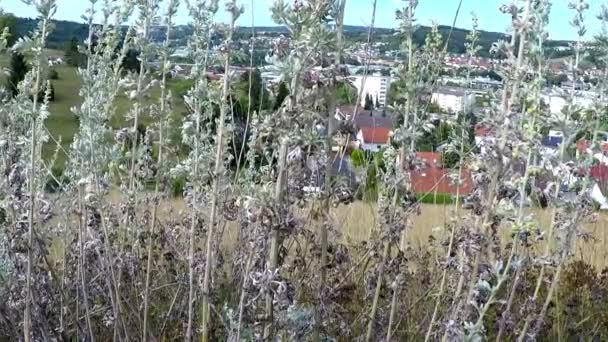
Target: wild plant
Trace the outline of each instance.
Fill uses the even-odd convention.
[[[154,194],[152,200],[152,210],[147,249],[146,274],[145,279],[143,313],[143,326],[142,341],[148,338],[150,295],[151,278],[153,274],[152,266],[155,262],[153,254],[153,250],[156,244],[158,213],[160,201],[167,197],[160,194],[166,192],[166,181],[168,174],[165,159],[168,130],[170,126],[170,114],[172,110],[172,96],[171,91],[167,89],[167,80],[172,71],[172,65],[170,57],[174,49],[171,45],[171,36],[175,18],[179,5],[179,0],[170,0],[167,5],[166,13],[164,17],[165,39],[163,44],[159,51],[161,64],[159,71],[161,75],[160,86],[161,92],[158,106],[151,107],[151,114],[155,118],[158,143],[158,155],[156,165],[156,179],[154,187]]]
[[[3,208],[5,225],[10,228],[5,242],[11,270],[17,270],[18,277],[10,277],[5,286],[10,292],[10,302],[6,310],[21,311],[22,315],[10,315],[14,317],[21,317],[22,336],[25,342],[52,333],[46,327],[54,325],[53,317],[46,317],[47,306],[52,304],[52,294],[48,285],[51,281],[50,276],[38,267],[46,258],[47,249],[46,241],[38,233],[39,227],[51,218],[52,210],[50,202],[46,200],[42,190],[45,176],[44,171],[40,166],[41,147],[48,137],[43,123],[48,115],[48,89],[44,100],[40,103],[37,94],[46,82],[43,77],[46,64],[46,58],[44,52],[45,43],[52,28],[51,19],[56,11],[55,0],[27,2],[36,7],[40,19],[36,30],[31,37],[21,39],[10,49],[15,52],[28,52],[32,54],[30,71],[18,86],[19,95],[5,104],[8,109],[3,112],[3,148],[8,160],[4,163],[5,171]]]
[[[122,82],[121,63],[127,50],[121,49],[117,57],[116,51],[124,41],[120,27],[132,13],[132,7],[128,4],[123,7],[107,0],[102,9],[103,21],[101,25],[94,25],[94,18],[99,8],[96,7],[97,1],[92,1],[88,13],[89,34],[84,46],[80,48],[87,59],[86,67],[79,69],[78,73],[82,80],[81,94],[83,101],[80,106],[72,109],[79,119],[80,129],[73,141],[66,175],[75,182],[65,185],[65,192],[74,195],[75,200],[67,205],[73,205],[77,208],[78,264],[77,271],[80,288],[76,293],[82,293],[89,338],[93,338],[94,333],[91,324],[91,304],[101,299],[89,297],[93,274],[88,274],[90,256],[100,261],[99,267],[110,275],[110,280],[98,285],[101,289],[106,287],[110,294],[112,310],[111,319],[114,323],[114,335],[118,334],[118,324],[126,325],[120,313],[120,298],[118,286],[118,271],[113,257],[115,252],[110,240],[110,227],[104,217],[112,209],[103,204],[112,180],[112,166],[119,157],[119,151],[108,142],[114,134],[108,124],[114,113],[114,101],[119,94]],[[68,252],[64,257],[64,274],[68,272],[68,262],[71,258]],[[63,247],[71,251],[71,237],[68,233]]]
[[[32,1],[42,17],[32,38],[20,40],[12,49],[27,52],[30,69],[16,97],[0,96],[0,338],[20,340],[150,340],[163,339],[251,341],[266,340],[342,340],[391,341],[423,338],[427,340],[538,340],[544,337],[600,338],[607,330],[601,308],[608,303],[608,295],[601,289],[606,277],[580,261],[572,265],[574,247],[590,237],[582,225],[596,218],[590,194],[595,155],[602,151],[601,139],[608,78],[606,28],[588,47],[585,41],[587,4],[584,0],[571,1],[572,24],[578,35],[568,67],[572,89],[551,89],[568,102],[561,112],[553,114],[544,99],[550,62],[546,52],[551,1],[514,1],[500,9],[512,19],[512,32],[491,49],[504,78],[503,89],[490,93],[489,107],[470,113],[434,116],[428,106],[439,82],[453,29],[447,36],[434,24],[422,45],[416,47],[418,1],[408,0],[397,14],[404,61],[399,63],[397,97],[389,109],[395,112],[397,123],[388,147],[375,157],[377,173],[365,175],[378,185],[378,200],[370,204],[376,217],[365,242],[352,241],[337,214],[353,208],[356,193],[335,169],[349,164],[343,137],[353,136],[354,122],[335,118],[339,84],[349,82],[344,62],[347,33],[345,29],[346,0],[273,1],[272,18],[289,32],[275,39],[266,61],[277,69],[290,94],[274,111],[252,108],[250,98],[246,123],[238,121],[233,110],[237,23],[244,10],[236,0],[185,0],[193,31],[188,41],[193,87],[179,100],[171,90],[175,69],[173,41],[180,0],[91,0],[85,18],[90,32],[80,48],[87,61],[76,71],[81,83],[80,104],[72,109],[79,126],[73,142],[49,135],[44,124],[49,114],[49,93],[41,102],[35,94],[45,85],[46,42],[57,6],[53,0]],[[450,219],[420,247],[409,236],[426,210],[414,192],[413,175],[425,166],[417,156],[421,140],[437,128],[437,120],[451,128],[451,135],[440,151],[458,159],[450,177],[455,185],[463,185],[468,174],[474,190],[467,196],[458,188]],[[602,74],[594,87],[598,99],[588,111],[580,105],[576,84],[584,81],[583,68],[586,52],[594,52]],[[466,42],[467,82],[471,80],[474,59],[480,54],[481,34],[476,18]],[[547,130],[559,130],[564,142],[555,150],[544,149],[541,144]],[[494,135],[472,145],[471,129],[476,122]],[[535,196],[545,201],[550,224],[541,224],[542,211],[529,209]],[[139,57],[139,70],[126,71],[121,62],[135,50]],[[170,198],[171,182],[177,178],[186,180],[182,198]],[[67,157],[63,179],[50,171],[61,153]],[[560,327],[562,311],[577,313],[581,320]],[[226,26],[214,23],[222,3],[231,19]],[[221,82],[207,77],[215,64],[224,66]],[[587,141],[591,154],[573,150],[581,136]],[[41,146],[55,146],[55,156],[44,160]],[[182,141],[173,145],[169,132],[178,126]],[[189,112],[179,117],[175,104],[182,99]],[[49,178],[56,184],[56,194],[43,191]],[[365,49],[370,52],[375,22],[371,24]],[[117,103],[127,101],[126,121]],[[587,293],[568,293],[581,283]],[[587,300],[581,306],[561,300]],[[110,124],[117,121],[129,127],[118,129]],[[236,147],[240,133],[246,148]],[[236,241],[228,241],[228,231],[236,233]],[[608,23],[605,7],[599,19]],[[248,95],[253,94],[250,69]]]
[[[187,175],[188,185],[185,195],[186,200],[191,211],[189,227],[188,270],[189,274],[188,283],[188,307],[186,339],[191,341],[194,337],[194,309],[197,297],[195,280],[205,266],[206,289],[208,292],[208,273],[212,266],[209,259],[203,259],[195,254],[195,246],[199,244],[196,229],[200,223],[201,210],[209,200],[204,195],[204,191],[209,188],[210,181],[209,177],[203,174],[201,170],[212,169],[213,161],[211,147],[212,140],[209,126],[213,117],[213,104],[210,100],[214,90],[209,87],[206,76],[209,63],[209,43],[212,32],[213,17],[218,9],[218,1],[204,1],[186,2],[193,22],[194,31],[189,46],[194,65],[191,76],[195,83],[193,88],[186,94],[185,101],[191,113],[182,124],[182,143],[190,148],[190,153],[187,159],[181,162],[177,169],[171,170],[174,175],[178,173]],[[213,241],[212,228],[207,230],[208,241]],[[216,222],[210,222],[211,228]],[[209,257],[211,252],[209,250],[206,257]],[[203,305],[209,305],[207,300]],[[213,177],[220,177],[216,173]],[[210,295],[205,292],[204,296]]]

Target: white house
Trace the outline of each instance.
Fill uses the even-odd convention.
[[[432,102],[436,103],[441,109],[451,113],[455,113],[462,112],[469,108],[471,108],[475,101],[475,95],[471,92],[466,91],[465,89],[457,88],[440,88],[432,94]]]
[[[392,131],[390,128],[382,127],[365,127],[361,128],[357,134],[357,141],[359,148],[366,151],[373,152],[378,152],[388,145]]]
[[[392,76],[384,76],[379,73],[377,73],[365,76],[359,75],[353,76],[349,78],[360,93],[362,94],[361,99],[361,106],[365,106],[365,99],[367,95],[370,95],[375,102],[377,100],[379,105],[383,107],[387,104],[387,97],[392,81]]]
[[[549,107],[550,113],[554,114],[561,113],[565,106],[568,104],[570,95],[564,95],[553,91],[549,91],[542,95],[543,100]],[[597,95],[591,92],[577,91],[573,99],[573,103],[586,109],[592,107],[596,100]]]

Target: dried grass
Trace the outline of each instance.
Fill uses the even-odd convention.
[[[334,227],[340,231],[342,241],[354,243],[369,240],[376,223],[376,210],[373,204],[360,201],[346,206],[341,206],[332,210]],[[429,239],[441,239],[447,232],[444,228],[450,222],[453,211],[453,206],[422,204],[420,215],[415,218],[407,235],[408,244],[415,249],[429,246]],[[608,213],[599,213],[595,222],[586,224],[585,229],[593,237],[590,241],[577,240],[576,253],[574,260],[581,260],[594,266],[600,271],[608,266]],[[551,221],[551,214],[549,210],[535,209],[529,209],[528,213],[532,213],[541,231],[548,231]],[[171,212],[187,211],[185,203],[182,199],[172,199],[163,205],[162,212],[166,215]],[[229,224],[225,227],[223,246],[230,249],[238,236],[237,227],[233,224]],[[502,227],[500,231],[503,245],[511,241],[509,227]],[[542,252],[545,243],[541,243],[533,247],[535,252]],[[301,210],[302,217],[306,217],[306,210]]]

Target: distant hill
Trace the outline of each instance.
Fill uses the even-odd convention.
[[[55,21],[55,27],[48,40],[49,48],[62,48],[66,42],[74,37],[82,41],[88,36],[88,28],[85,24],[69,21]],[[396,30],[388,28],[374,28],[374,40],[387,42],[387,49],[398,50],[402,40],[396,33]],[[451,53],[465,53],[465,39],[470,30],[455,28],[452,33],[448,48]],[[481,55],[487,55],[493,43],[502,39],[509,39],[508,35],[496,32],[480,31],[480,45],[483,49]],[[366,42],[369,28],[364,26],[356,26],[346,25],[345,30],[345,35],[350,42]],[[17,35],[22,36],[30,33],[36,28],[37,20],[28,18],[17,18]],[[255,28],[257,32],[264,32],[271,35],[284,35],[288,34],[287,28],[280,26],[259,26]],[[185,42],[192,33],[191,27],[184,25],[178,27],[174,32],[176,40]],[[426,26],[420,26],[414,35],[416,45],[422,45],[428,32],[432,29]],[[565,47],[571,43],[567,41],[550,41],[546,43],[549,48]],[[238,27],[236,37],[248,37],[251,32],[251,27]],[[449,34],[451,27],[447,26],[438,26],[445,39]],[[154,35],[154,40],[163,40],[164,29],[158,29]]]
[[[54,28],[48,38],[48,48],[62,48],[72,37],[76,37],[79,41],[84,41],[88,35],[88,25],[70,21],[54,21]],[[37,29],[38,19],[22,18],[17,18],[17,27],[16,25],[17,36],[22,37],[30,34]]]

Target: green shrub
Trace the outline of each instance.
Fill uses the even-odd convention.
[[[194,86],[194,81],[193,81],[189,79],[178,79],[174,80],[170,80],[169,87],[173,93],[173,95],[177,97],[177,98],[181,98],[186,95],[187,95],[188,91]]]
[[[418,200],[420,203],[429,204],[454,204],[455,202],[455,197],[450,194],[439,194],[429,193],[427,194],[420,194],[416,196]]]
[[[183,193],[186,186],[186,180],[185,176],[178,176],[180,177],[173,178],[171,183],[172,189],[172,193],[174,197],[179,197],[183,196]]]
[[[45,184],[45,191],[49,193],[54,193],[59,192],[64,185],[69,183],[70,179],[64,174],[64,169],[55,167],[51,171],[53,175],[49,175]]]
[[[366,159],[364,151],[357,149],[352,152],[351,157],[352,163],[355,168],[359,168],[363,167],[366,163]]]
[[[49,71],[48,75],[48,79],[51,80],[57,80],[59,79],[59,75],[57,71],[53,68],[52,67]]]

